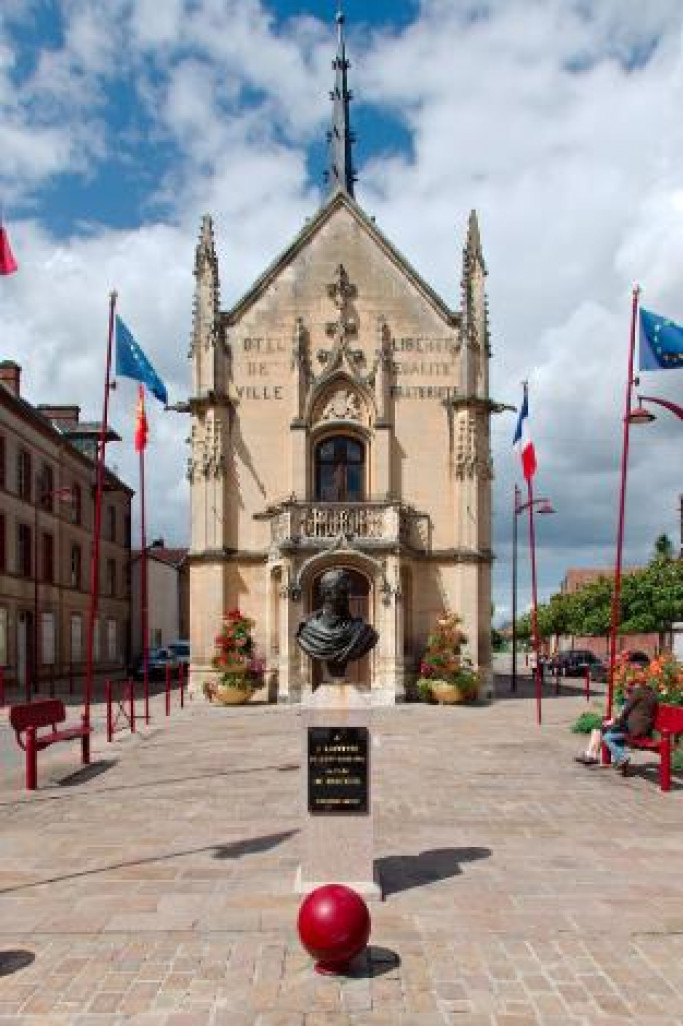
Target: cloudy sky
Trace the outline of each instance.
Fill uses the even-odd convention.
[[[462,242],[470,207],[478,209],[488,269],[493,351],[492,394],[503,402],[519,402],[521,380],[529,378],[532,424],[539,462],[537,490],[550,497],[558,513],[538,523],[540,591],[544,597],[556,590],[568,566],[607,565],[613,560],[620,448],[632,284],[641,283],[643,305],[683,323],[683,15],[678,0],[368,0],[346,0],[359,177],[357,199],[449,304],[458,305]],[[211,212],[216,223],[224,307],[230,306],[319,206],[334,38],[334,0],[2,0],[0,12],[0,195],[21,273],[0,280],[0,356],[22,364],[24,395],[32,402],[77,400],[89,419],[100,413],[109,290],[118,289],[120,311],[168,384],[172,401],[186,396],[194,246],[201,214]],[[666,530],[678,543],[678,497],[681,490],[681,423],[665,412],[655,423],[632,434],[625,560],[631,564],[647,560],[655,537]],[[150,490],[156,496],[149,531],[179,545],[188,539],[187,489],[184,479],[186,421],[151,409]],[[510,448],[514,421],[509,413],[494,420],[496,600],[499,619],[509,612],[512,489],[520,471]],[[644,392],[683,401],[683,370],[643,375]],[[135,385],[124,382],[115,394],[112,420],[123,434],[129,426]],[[122,477],[137,481],[130,444],[111,451]],[[526,602],[528,570],[523,549],[520,603]]]

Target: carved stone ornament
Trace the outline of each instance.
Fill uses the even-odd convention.
[[[320,419],[324,421],[327,420],[346,420],[361,421],[361,409],[359,400],[356,394],[350,391],[344,391],[340,390],[333,394],[324,407]]]

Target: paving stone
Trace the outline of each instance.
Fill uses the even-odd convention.
[[[41,790],[29,796],[9,780],[0,782],[3,833],[0,868],[0,1026],[192,1026],[528,1026],[683,1026],[683,865],[679,857],[683,787],[663,796],[649,778],[578,768],[572,761],[578,743],[566,728],[586,704],[569,695],[545,700],[543,728],[536,727],[533,699],[525,697],[457,710],[410,705],[374,712],[376,845],[388,892],[386,902],[373,904],[371,947],[346,979],[318,977],[295,932],[299,899],[292,893],[299,848],[300,774],[277,769],[300,762],[299,717],[296,708],[264,707],[224,710],[191,703],[167,721],[153,699],[151,729],[110,746],[96,733],[92,758],[111,762],[106,772],[66,789],[58,783],[73,771],[73,757],[41,752]],[[25,950],[36,959],[10,975],[2,975],[2,953]],[[636,765],[648,762],[647,754],[635,754]]]

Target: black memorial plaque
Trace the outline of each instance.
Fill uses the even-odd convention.
[[[308,729],[308,808],[310,813],[332,815],[367,814],[369,810],[369,730],[365,727],[323,728],[312,727]]]

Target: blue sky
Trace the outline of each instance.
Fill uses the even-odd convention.
[[[621,412],[631,284],[641,281],[644,306],[683,322],[683,17],[679,0],[543,0],[346,0],[359,202],[449,304],[459,304],[461,251],[470,208],[478,209],[487,264],[492,332],[492,394],[504,402],[518,402],[521,380],[530,380],[531,417],[539,461],[538,489],[549,495],[559,513],[539,525],[539,578],[543,595],[555,590],[570,565],[608,565],[613,555]],[[97,417],[102,339],[109,289],[118,288],[122,312],[169,386],[173,400],[186,395],[194,245],[202,213],[213,214],[221,266],[223,306],[230,306],[290,240],[321,202],[335,37],[335,0],[2,0],[0,21],[0,194],[22,272],[0,282],[3,354],[23,364],[26,394],[33,402],[80,400],[86,416]],[[672,453],[680,451],[679,423],[665,416],[633,438],[625,560],[642,563],[662,530],[677,537],[680,478],[672,469]],[[180,545],[188,539],[187,486],[178,456],[187,426],[152,409],[153,464],[150,485],[165,495],[150,531]],[[493,423],[495,590],[501,616],[509,606],[511,493],[518,469],[511,452],[512,419],[499,417]],[[647,379],[648,390],[683,401],[682,371]],[[123,445],[114,456],[123,476],[136,480],[135,460]],[[119,427],[127,422],[129,394],[122,387],[112,409]]]

